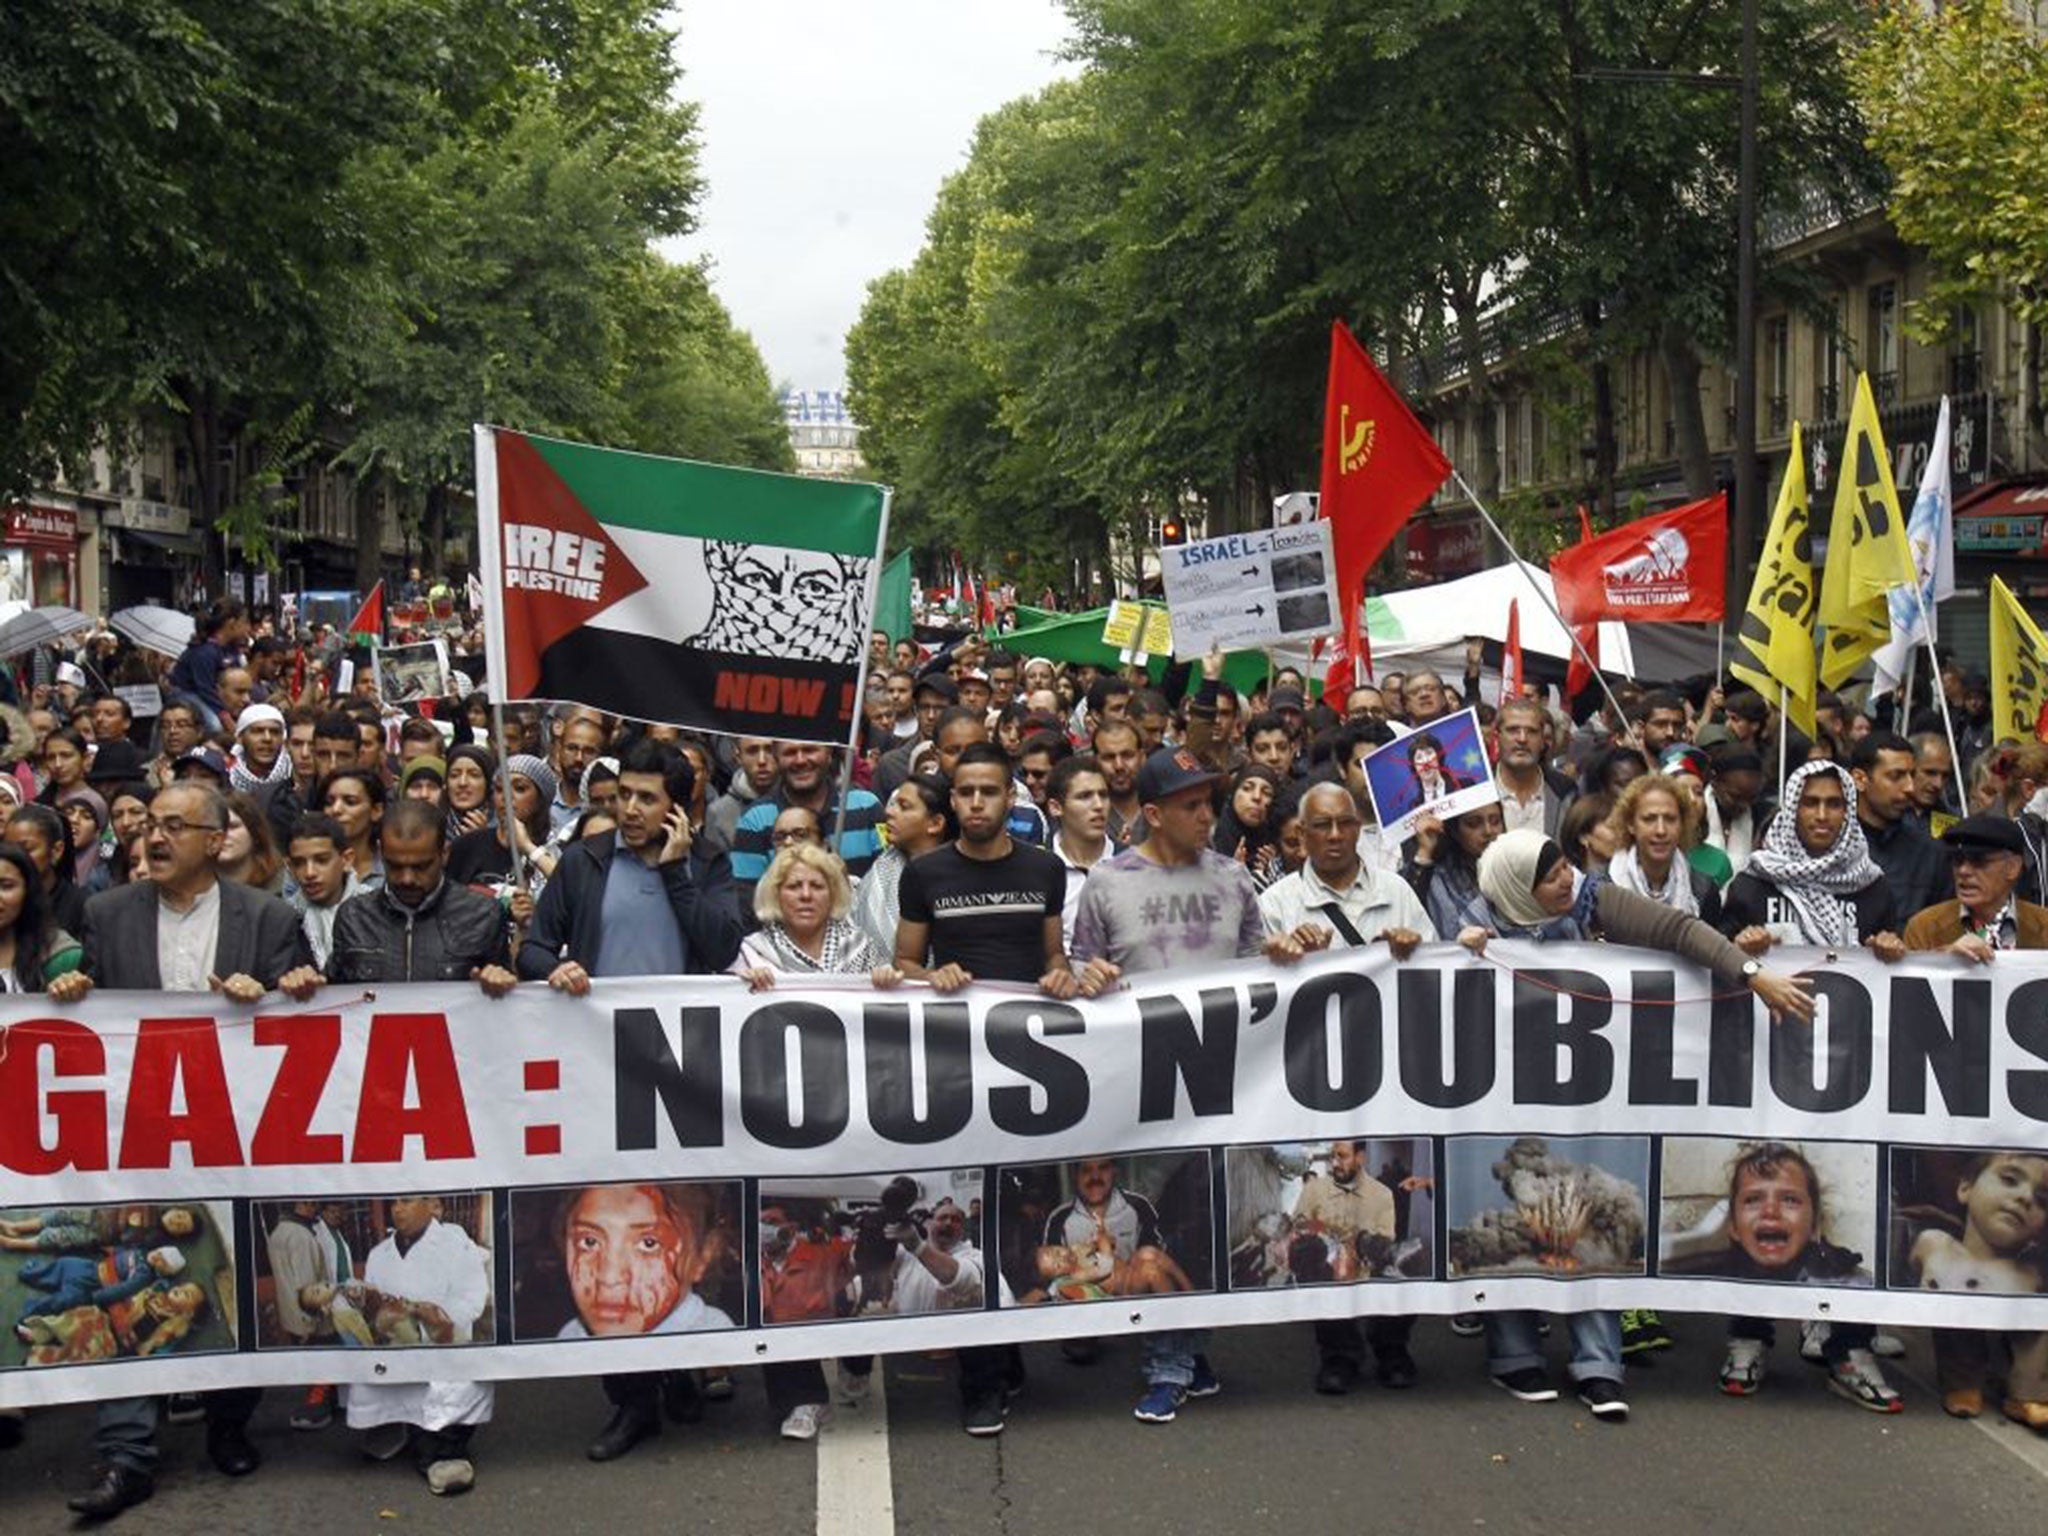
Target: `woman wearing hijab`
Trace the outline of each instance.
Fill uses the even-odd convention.
[[[111,870],[102,863],[102,839],[109,817],[107,804],[98,792],[82,784],[61,791],[56,798],[56,809],[66,822],[73,848],[72,883],[88,897],[110,887],[113,882]]]
[[[1458,942],[1479,955],[1493,936],[1543,943],[1604,940],[1671,953],[1707,968],[1722,985],[1748,988],[1775,1015],[1811,1019],[1815,1005],[1803,982],[1767,970],[1699,919],[1621,887],[1603,876],[1581,874],[1566,860],[1559,845],[1535,829],[1519,829],[1496,838],[1479,859],[1479,896],[1465,912]],[[1567,1315],[1573,1351],[1571,1370],[1582,1401],[1596,1417],[1620,1422],[1629,1412],[1622,1390],[1622,1341],[1618,1313],[1599,1311]],[[1516,1310],[1485,1313],[1490,1373],[1498,1385],[1523,1401],[1546,1402],[1557,1397],[1543,1362],[1534,1312]]]
[[[1215,822],[1210,846],[1216,851],[1239,861],[1252,874],[1255,886],[1262,890],[1283,874],[1278,849],[1279,817],[1275,811],[1283,790],[1278,776],[1270,769],[1256,764],[1243,767],[1232,780],[1230,790]]]
[[[1747,952],[1758,957],[1777,943],[1804,944],[1837,950],[1867,944],[1884,958],[1895,959],[1905,951],[1893,930],[1896,919],[1892,889],[1870,855],[1856,806],[1857,792],[1850,774],[1832,761],[1802,764],[1788,779],[1784,801],[1745,869],[1727,887],[1719,927]]]

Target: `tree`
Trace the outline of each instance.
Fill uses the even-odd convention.
[[[1995,298],[2029,327],[2048,323],[2048,195],[2043,188],[2043,167],[2048,165],[2048,41],[2039,4],[2023,20],[2009,0],[1954,0],[1933,10],[1905,4],[1888,4],[1853,61],[1858,97],[1870,128],[1870,142],[1892,173],[1889,215],[1904,238],[1927,249],[1934,271],[1926,298],[1910,306],[1909,322],[1928,341],[1946,334],[1957,309]]]

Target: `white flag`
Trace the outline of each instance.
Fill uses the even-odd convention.
[[[1881,695],[1897,688],[1903,680],[1907,658],[1915,644],[1932,644],[1936,638],[1936,605],[1955,593],[1953,536],[1950,402],[1943,396],[1931,449],[1907,523],[1907,536],[1917,574],[1917,585],[1893,588],[1888,595],[1892,638],[1874,653],[1875,673],[1874,694]]]

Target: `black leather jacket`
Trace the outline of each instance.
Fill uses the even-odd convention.
[[[497,900],[446,880],[416,908],[406,908],[383,887],[348,899],[336,914],[327,977],[332,981],[357,983],[468,980],[473,970],[489,964],[510,968],[506,915]]]

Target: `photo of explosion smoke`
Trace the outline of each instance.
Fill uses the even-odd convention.
[[[1649,1144],[1643,1137],[1454,1137],[1447,1149],[1448,1246],[1451,1274],[1529,1274],[1562,1277],[1644,1273]]]
[[[1235,1148],[1226,1151],[1230,1246],[1230,1282],[1233,1290],[1357,1283],[1374,1279],[1431,1278],[1433,1271],[1435,1185],[1432,1146],[1427,1139],[1358,1139]]]

